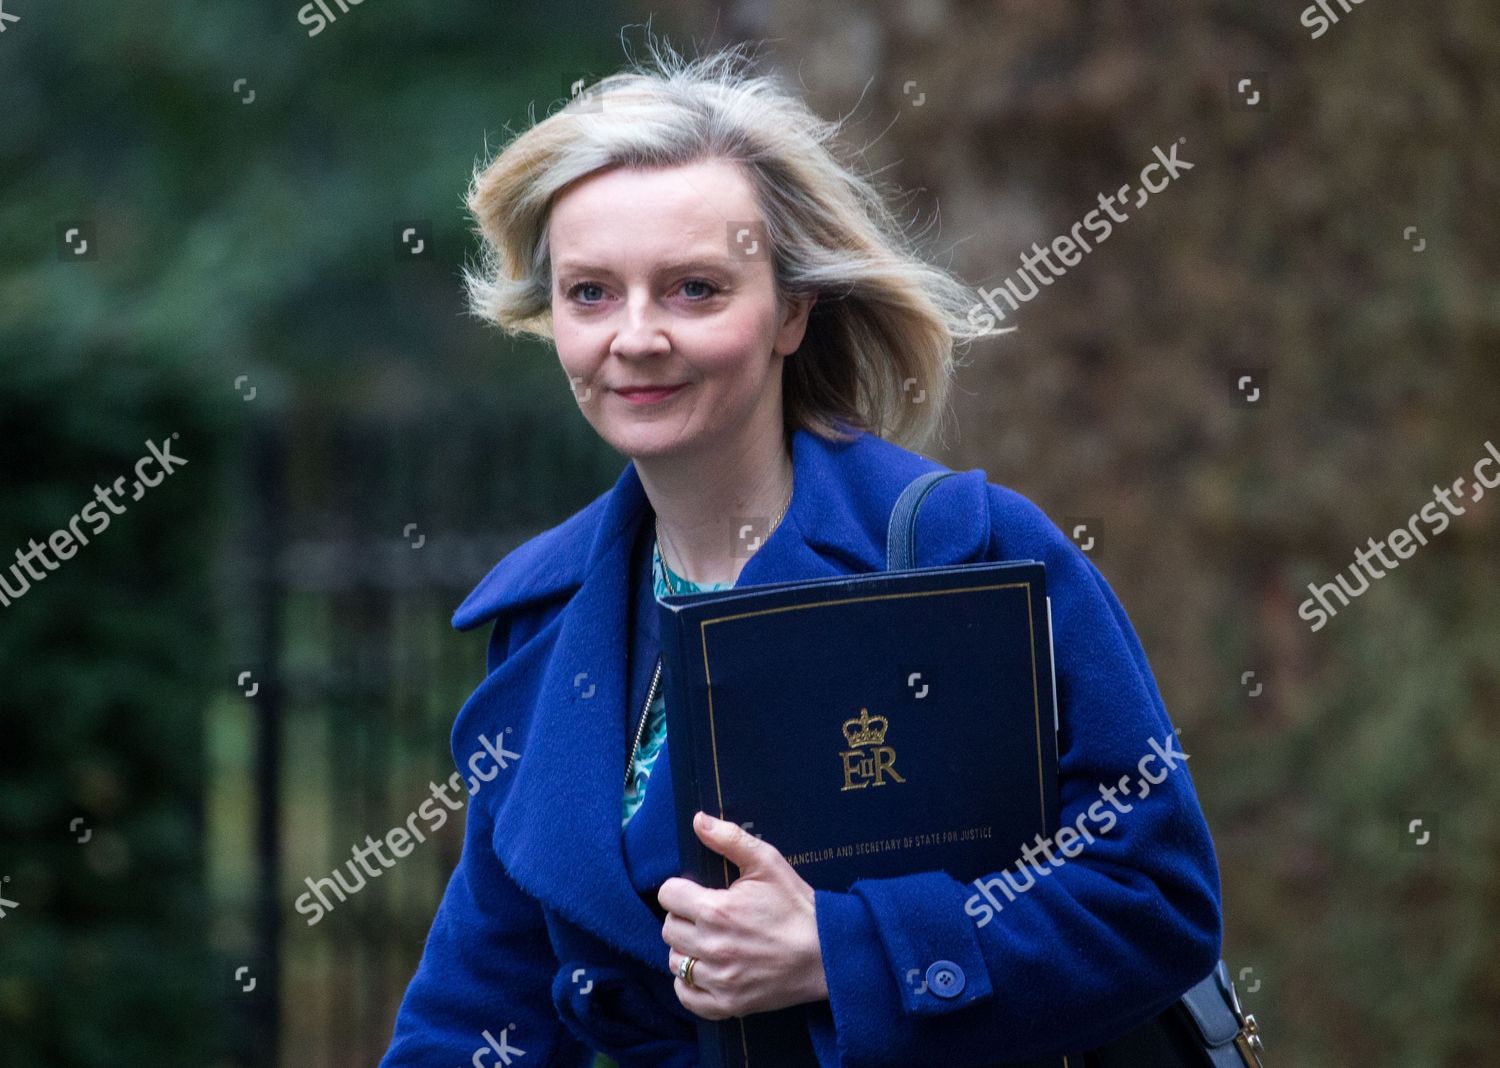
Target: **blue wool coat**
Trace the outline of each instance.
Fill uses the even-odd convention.
[[[625,756],[656,652],[654,599],[649,583],[650,505],[631,462],[610,491],[504,557],[455,612],[460,630],[493,623],[486,677],[463,707],[452,731],[452,753],[462,773],[487,738],[520,755],[469,798],[463,848],[397,1017],[384,1068],[443,1068],[465,1064],[588,1065],[598,1049],[628,1068],[695,1068],[694,1016],[675,998],[655,889],[679,872],[668,753],[659,756],[644,802],[621,835]],[[815,891],[816,920],[830,998],[804,1007],[810,1035],[823,1068],[989,1064],[1096,1046],[1158,1013],[1215,965],[1222,945],[1218,862],[1186,765],[1181,764],[1107,831],[1096,821],[1094,841],[981,925],[971,909],[976,887],[938,871],[856,882],[847,892]],[[1045,562],[1052,605],[1059,714],[1059,779],[1063,825],[1076,823],[1116,783],[1173,731],[1137,636],[1102,574],[1036,506],[973,469],[939,482],[918,513],[918,566],[1026,558]],[[842,444],[798,428],[790,438],[795,488],[787,514],[743,568],[736,586],[882,570],[891,506],[912,477],[942,465],[868,433]],[[956,963],[965,980],[959,997],[926,997],[908,977],[940,960]]]

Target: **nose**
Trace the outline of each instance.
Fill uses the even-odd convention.
[[[659,319],[659,310],[647,295],[636,294],[627,299],[617,331],[610,347],[610,353],[628,359],[665,354],[671,351],[670,342]]]

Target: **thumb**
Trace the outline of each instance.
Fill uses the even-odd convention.
[[[739,868],[742,875],[757,871],[765,866],[766,853],[771,847],[735,823],[718,819],[701,810],[694,817],[694,829],[701,841],[711,849],[725,857]]]

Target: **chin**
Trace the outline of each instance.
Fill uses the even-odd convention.
[[[686,435],[676,427],[661,423],[642,423],[632,426],[613,426],[601,435],[615,450],[633,459],[659,457],[674,453],[691,446],[696,436]]]

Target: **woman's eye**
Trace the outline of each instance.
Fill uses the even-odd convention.
[[[601,288],[595,283],[589,282],[585,282],[572,286],[567,293],[570,298],[577,298],[580,291],[585,289],[596,290]],[[584,300],[584,303],[593,303],[596,301]]]
[[[699,299],[705,299],[719,292],[719,288],[712,283],[705,280],[697,279],[684,282],[683,287],[685,292],[689,286],[703,286],[708,292],[702,294]]]

